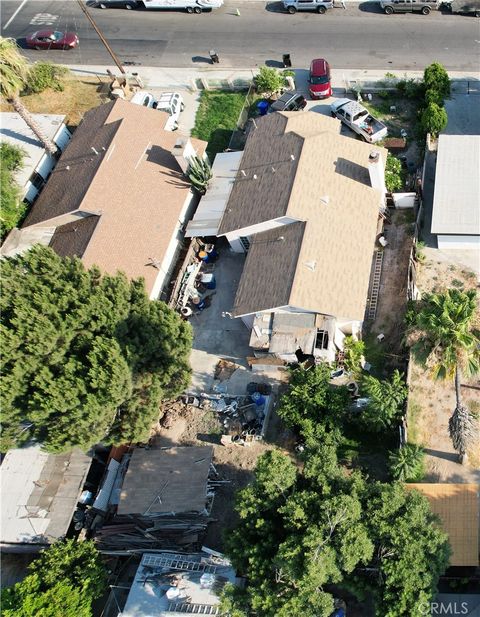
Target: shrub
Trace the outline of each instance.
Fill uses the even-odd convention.
[[[285,84],[285,77],[282,75],[274,68],[263,66],[259,69],[259,73],[255,76],[254,80],[257,90],[260,94],[267,93],[272,94],[281,90]]]
[[[344,366],[347,371],[352,373],[355,375],[361,373],[361,363],[365,350],[365,343],[360,340],[356,340],[351,336],[347,336],[344,340]]]
[[[39,93],[49,88],[50,88],[56,91],[64,91],[64,81],[66,76],[70,71],[65,67],[46,62],[36,62],[31,68],[29,72],[26,84],[26,91],[30,93]]]
[[[424,86],[423,82],[412,79],[404,79],[397,82],[397,89],[408,99],[422,99],[424,96]]]
[[[424,474],[423,462],[424,458],[424,451],[420,446],[413,444],[407,444],[398,450],[391,453],[389,457],[389,466],[393,479],[405,482],[418,481],[422,479]]]
[[[388,152],[387,156],[385,172],[385,182],[387,191],[392,192],[396,191],[402,188],[403,184],[402,179],[402,166],[400,161],[395,157]]]
[[[433,90],[440,98],[442,104],[444,99],[450,97],[451,83],[448,74],[444,67],[439,63],[435,62],[425,68],[424,75],[424,82],[426,91]]]
[[[20,188],[15,180],[14,175],[15,172],[23,166],[24,151],[20,148],[4,143],[0,144],[0,158],[1,162],[0,181],[0,235],[3,237],[21,221],[25,213],[26,207],[25,203],[21,202],[21,195]]]
[[[421,115],[421,126],[425,134],[426,133],[430,133],[434,138],[438,136],[441,131],[447,126],[448,119],[447,114],[444,108],[432,102],[424,109]]]

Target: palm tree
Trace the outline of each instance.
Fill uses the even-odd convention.
[[[473,324],[478,314],[476,290],[463,291],[456,289],[448,289],[441,293],[431,294],[426,297],[423,307],[417,315],[412,329],[421,335],[412,347],[413,356],[422,364],[430,368],[434,378],[439,379],[454,378],[456,399],[456,406],[449,423],[449,432],[454,447],[462,463],[466,461],[466,453],[475,436],[475,422],[462,401],[461,388],[462,374],[470,377],[480,373],[480,340]]]
[[[362,388],[363,392],[369,400],[367,405],[362,414],[362,420],[369,430],[381,431],[391,426],[401,415],[403,405],[408,393],[408,389],[401,373],[396,368],[390,379],[380,380],[373,376],[369,375],[365,377],[362,382]]]
[[[29,70],[27,59],[19,53],[19,49],[14,39],[0,37],[0,95],[11,105],[42,143],[49,154],[54,155],[58,149],[51,139],[47,138],[40,127],[25,107],[20,100],[19,95],[25,85]]]
[[[391,453],[389,457],[389,465],[391,473],[394,479],[405,482],[421,479],[423,468],[423,464],[424,450],[418,445],[409,443],[405,445],[398,450]]]

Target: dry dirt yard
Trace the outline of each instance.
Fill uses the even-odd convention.
[[[160,425],[150,442],[153,447],[212,445],[214,451],[213,462],[221,480],[229,481],[217,490],[211,514],[216,521],[209,525],[205,544],[215,550],[223,550],[222,537],[225,531],[235,524],[234,494],[253,480],[253,473],[258,457],[268,450],[279,447],[286,453],[294,447],[294,437],[282,424],[274,410],[279,395],[278,384],[273,388],[274,404],[269,420],[265,440],[256,441],[251,444],[223,446],[220,442],[223,427],[216,412],[203,409],[177,401],[165,404]],[[259,381],[252,373],[252,381]]]
[[[436,482],[465,483],[480,482],[480,435],[469,453],[468,465],[459,465],[448,434],[448,420],[455,406],[455,396],[453,380],[445,382],[432,380],[427,372],[412,361],[410,367],[411,374],[409,400],[409,440],[424,446],[426,450],[426,471],[425,482]],[[428,259],[419,267],[418,286],[422,293],[436,292],[449,287],[471,289],[476,287],[476,275],[465,268],[447,262]],[[467,406],[475,415],[480,416],[480,379],[462,380],[462,395]],[[480,306],[478,323],[480,327]]]

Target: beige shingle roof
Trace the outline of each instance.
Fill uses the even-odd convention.
[[[450,562],[450,566],[479,566],[479,494],[480,486],[476,484],[454,484],[416,483],[404,485],[410,490],[415,489],[422,493],[429,501],[433,513],[439,516],[443,528],[448,535],[453,552]]]
[[[46,215],[49,198],[57,195],[65,202],[60,211],[55,211],[56,216],[74,212],[94,214],[100,217],[84,251],[82,260],[86,267],[96,264],[106,272],[124,271],[129,278],[144,277],[148,294],[152,289],[159,271],[149,264],[150,258],[162,261],[190,191],[190,187],[171,152],[178,139],[178,133],[163,130],[166,118],[164,113],[117,99],[92,111],[75,132],[70,144],[61,158],[39,201],[33,208],[27,224],[48,223]],[[90,135],[105,135],[104,148],[96,143],[98,154],[92,152]],[[206,142],[191,139],[196,152],[204,153]],[[83,165],[89,168],[89,173],[82,174]],[[66,175],[73,190],[65,185]],[[66,161],[71,169],[64,170]],[[79,170],[72,158],[73,153]]]
[[[366,302],[373,250],[376,236],[380,199],[379,191],[371,187],[367,161],[372,150],[380,151],[385,164],[387,152],[384,148],[370,145],[339,134],[339,121],[311,112],[278,114],[288,121],[284,125],[277,117],[269,131],[268,122],[261,123],[255,132],[253,146],[260,141],[262,129],[276,145],[271,158],[288,160],[291,145],[290,140],[284,141],[286,132],[297,131],[302,143],[298,158],[293,169],[287,205],[282,214],[299,221],[306,221],[305,232],[298,238],[299,246],[291,253],[299,256],[291,279],[285,281],[285,269],[280,266],[281,260],[274,259],[273,253],[283,250],[279,243],[270,245],[270,255],[263,258],[263,263],[248,255],[235,303],[235,314],[240,315],[264,310],[265,299],[261,286],[254,283],[256,279],[272,279],[285,289],[290,289],[288,304],[301,309],[349,319],[363,320]],[[244,185],[248,193],[250,208],[256,211],[257,220],[271,220],[269,208],[263,219],[263,193],[261,184],[239,182],[239,191]],[[268,169],[271,162],[263,151],[257,160],[258,167]],[[247,201],[237,195],[234,203],[229,202],[227,210]],[[240,213],[229,212],[229,218],[241,220]],[[255,157],[251,149],[248,157],[251,165]],[[282,235],[285,228],[277,228],[278,235]],[[255,192],[252,187],[259,186]],[[251,290],[258,289],[256,294]]]

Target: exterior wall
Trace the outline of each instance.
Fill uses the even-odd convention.
[[[439,234],[437,237],[438,249],[480,249],[480,235],[457,235]]]
[[[163,259],[156,279],[149,297],[152,299],[159,299],[166,284],[168,283],[176,263],[177,258],[181,248],[181,243],[184,238],[183,226],[194,206],[194,194],[190,191],[180,213],[179,220],[173,233],[168,247]]]
[[[56,159],[50,155],[45,151],[38,163],[32,172],[32,176],[35,172],[46,181],[50,175],[56,163]],[[70,140],[72,135],[65,125],[62,124],[53,139],[54,143],[63,151]],[[23,199],[31,203],[35,200],[40,190],[29,180],[28,180],[23,189]]]
[[[251,314],[243,317],[241,317],[241,319],[247,328],[251,330],[253,327],[254,320],[255,318],[255,314]]]
[[[245,252],[243,246],[239,240],[240,237],[248,237],[258,233],[270,230],[280,226],[287,225],[298,220],[287,216],[263,222],[262,223],[230,232],[225,235],[231,247],[234,252]]]

